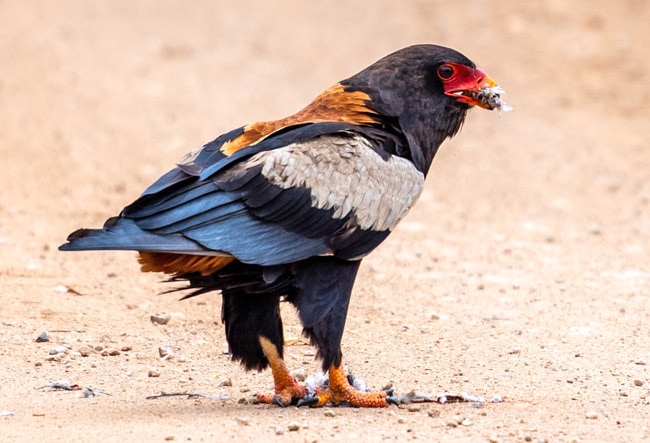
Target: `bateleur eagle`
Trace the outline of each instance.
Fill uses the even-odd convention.
[[[298,113],[280,120],[255,123],[235,129],[191,152],[115,217],[108,219],[102,229],[81,229],[73,232],[59,249],[66,251],[93,250],[138,250],[142,270],[166,273],[189,282],[190,296],[216,290],[222,293],[222,319],[233,360],[240,360],[247,370],[271,367],[276,394],[259,396],[260,400],[285,405],[294,403],[317,405],[347,403],[356,406],[385,406],[390,400],[386,392],[358,392],[348,383],[342,364],[341,343],[351,292],[361,260],[386,238],[413,205],[423,189],[425,177],[441,142],[458,132],[471,106],[501,110],[500,88],[468,58],[452,49],[433,45],[415,45],[392,53],[355,75],[332,86]],[[292,378],[283,361],[283,333],[279,305],[281,299],[295,305],[306,336],[316,348],[324,371],[329,371],[328,389],[312,395]]]

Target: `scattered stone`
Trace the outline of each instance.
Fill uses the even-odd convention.
[[[597,419],[598,417],[598,415],[596,411],[588,411],[585,415],[586,418],[589,419]]]
[[[132,350],[132,347],[127,345],[128,346],[123,346],[121,349],[122,352],[127,352]]]
[[[300,425],[298,423],[292,422],[287,425],[287,429],[292,432],[295,432],[299,430],[300,429]]]
[[[61,346],[56,346],[49,351],[49,354],[52,355],[60,354],[64,354],[68,352],[68,347],[60,345]]]
[[[406,424],[407,422],[407,420],[405,418],[401,417],[399,417],[397,421],[400,424]]]
[[[640,358],[636,360],[635,359],[635,364],[638,365],[646,365],[646,361]]]
[[[415,405],[410,405],[407,410],[410,412],[418,412],[422,409],[419,406]]]
[[[634,381],[634,385],[637,386],[642,386],[644,385],[644,381],[640,379],[635,379]]]
[[[219,382],[218,386],[221,387],[232,387],[232,380],[229,378],[227,378]]]
[[[283,435],[284,433],[283,429],[279,427],[276,427],[275,432],[276,435]]]
[[[89,349],[84,347],[79,350],[80,355],[83,357],[88,357],[90,355],[90,351]]]
[[[237,418],[236,419],[237,423],[243,426],[248,426],[250,425],[250,421],[248,418],[244,417],[239,417]]]
[[[431,410],[429,411],[428,412],[428,416],[434,418],[438,418],[440,415],[440,410]]]
[[[492,397],[490,401],[492,403],[501,403],[503,401],[501,396],[497,394]]]
[[[521,349],[518,347],[513,347],[509,352],[509,354],[513,355],[515,354],[519,354],[521,353]]]
[[[109,357],[110,356],[118,356],[122,353],[117,349],[113,349],[108,352]]]
[[[458,426],[458,423],[455,421],[454,421],[451,420],[446,422],[446,426],[454,428]]]
[[[158,348],[160,358],[162,359],[160,360],[167,360],[173,358],[173,352],[174,350],[172,346],[162,346]]]
[[[467,418],[463,419],[461,423],[461,425],[466,426],[470,426],[474,423],[473,422],[468,416]]]
[[[335,413],[331,410],[325,410],[324,412],[324,416],[326,417],[330,417],[330,418],[335,416]]]
[[[76,295],[81,295],[81,293],[74,289],[65,285],[58,285],[54,287],[54,291],[58,293],[68,293]]]
[[[175,436],[165,436],[164,440],[167,441],[171,441],[175,440]]]
[[[160,325],[164,325],[168,323],[171,318],[171,314],[154,314],[152,315],[151,315],[150,319],[152,323]]]
[[[42,332],[41,332],[37,338],[36,337],[35,342],[40,343],[45,342],[49,342],[49,336],[46,331]]]
[[[148,377],[160,377],[160,372],[154,369],[150,369],[148,372]]]

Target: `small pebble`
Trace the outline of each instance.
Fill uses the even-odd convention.
[[[327,417],[334,417],[335,415],[333,411],[331,410],[328,410],[324,411],[324,416]]]
[[[276,435],[283,435],[284,433],[283,429],[279,427],[276,427],[275,432]]]
[[[635,361],[636,366],[637,365],[646,365],[646,361],[642,359],[640,359],[640,358]]]
[[[418,412],[422,409],[419,406],[415,405],[411,405],[408,407],[408,411],[411,412]]]
[[[490,401],[492,403],[501,403],[503,401],[501,396],[497,394],[492,397]]]
[[[399,419],[397,420],[399,424],[403,424],[407,423],[407,420],[402,417],[399,417],[401,418],[397,418]]]
[[[42,332],[41,333],[35,340],[35,342],[39,343],[44,342],[49,342],[49,336],[46,331]]]
[[[294,422],[287,425],[287,429],[292,432],[298,431],[300,429],[300,425],[297,423]]]
[[[428,416],[434,418],[436,418],[440,416],[440,410],[431,410],[429,411],[428,412]]]
[[[51,355],[59,354],[63,354],[67,353],[68,349],[66,346],[56,346],[48,352]]]
[[[473,422],[470,418],[466,418],[462,420],[461,425],[466,426],[470,426],[474,423]]]
[[[446,424],[446,426],[454,428],[458,426],[458,423],[454,421],[447,421]]]
[[[127,352],[132,350],[132,347],[130,346],[123,346],[121,349],[122,352]]]
[[[175,440],[175,436],[167,436],[163,439],[166,441],[171,441]]]
[[[634,381],[634,385],[637,386],[642,386],[644,385],[644,381],[640,379],[635,379]]]
[[[598,416],[597,412],[593,411],[588,411],[585,416],[588,419],[597,419],[598,417]]]
[[[218,386],[221,387],[232,387],[232,380],[229,378],[227,378],[219,382]]]
[[[167,314],[152,314],[150,318],[151,322],[155,324],[164,325],[168,323],[171,318],[171,315]]]
[[[113,349],[108,352],[109,357],[110,356],[118,356],[122,353],[120,351],[116,349]]]
[[[238,424],[245,426],[249,426],[250,425],[250,421],[248,418],[244,417],[238,417],[236,420]]]
[[[90,351],[89,349],[84,347],[79,350],[80,355],[83,357],[88,357],[90,355]]]
[[[173,357],[173,348],[170,346],[162,346],[158,348],[160,358],[165,360],[170,359]]]
[[[161,375],[159,371],[152,369],[151,368],[148,372],[148,377],[160,377],[160,375]]]

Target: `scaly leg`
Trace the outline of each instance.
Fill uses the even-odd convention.
[[[342,365],[336,366],[332,365],[329,370],[329,386],[325,391],[317,395],[311,400],[302,401],[301,403],[319,407],[331,403],[337,405],[343,403],[347,403],[355,407],[384,407],[388,406],[390,399],[387,392],[383,391],[375,392],[360,392],[349,384],[346,374]]]
[[[298,400],[304,398],[307,394],[307,388],[297,383],[290,373],[284,361],[280,356],[276,347],[271,341],[261,335],[259,338],[260,344],[269,362],[274,380],[275,394],[257,394],[257,398],[260,403],[274,403],[283,406],[287,406]]]

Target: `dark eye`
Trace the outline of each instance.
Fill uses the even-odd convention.
[[[447,64],[442,64],[438,69],[438,75],[441,79],[445,80],[449,79],[454,75],[455,71],[453,67],[451,65]]]

